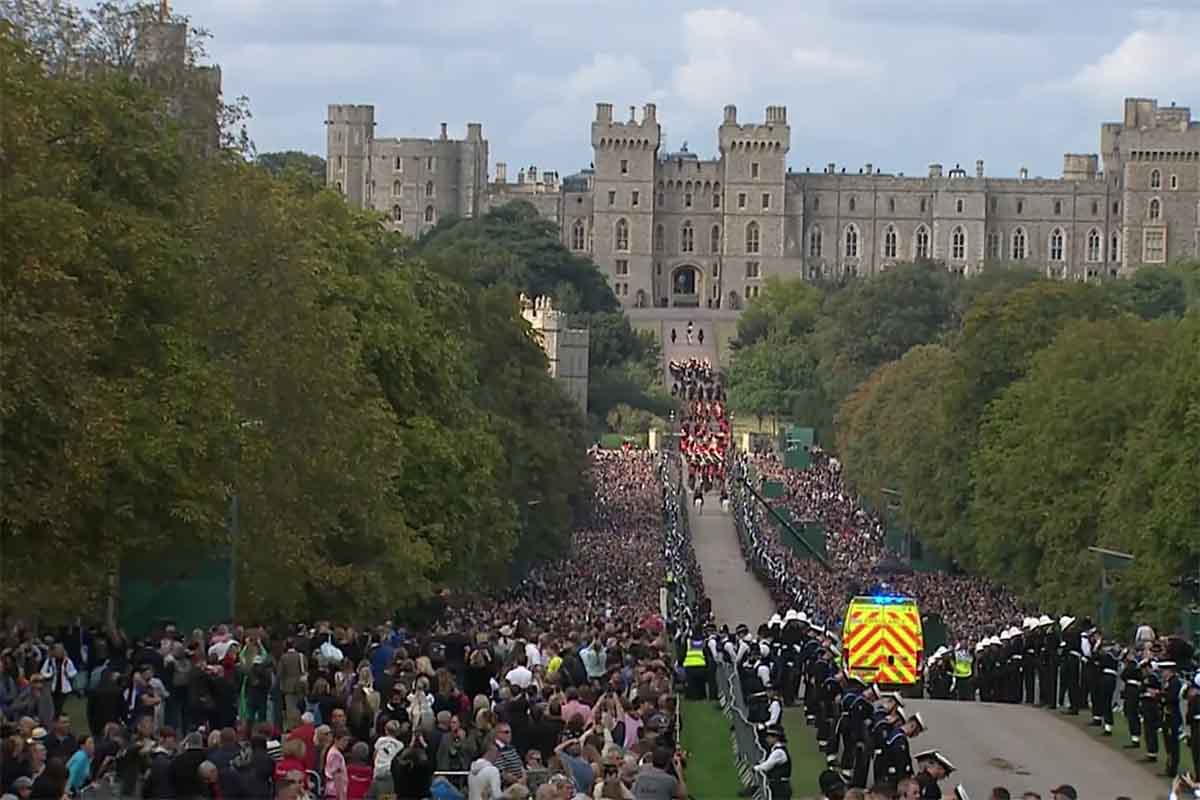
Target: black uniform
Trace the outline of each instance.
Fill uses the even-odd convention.
[[[885,767],[883,773],[876,772],[876,782],[885,781],[894,783],[903,778],[913,775],[913,770],[908,737],[903,730],[896,729],[892,731],[885,740],[883,759]]]
[[[1092,709],[1093,717],[1102,719],[1104,727],[1104,735],[1111,736],[1113,723],[1113,697],[1116,690],[1119,671],[1119,664],[1115,654],[1111,649],[1106,649],[1092,659],[1096,673],[1093,680],[1092,695]]]
[[[1057,690],[1058,680],[1059,652],[1061,640],[1059,632],[1048,626],[1043,632],[1041,639],[1041,647],[1039,661],[1039,706],[1055,708],[1058,696]]]
[[[1120,675],[1123,685],[1123,706],[1128,725],[1130,736],[1130,743],[1126,747],[1136,747],[1140,745],[1141,739],[1141,718],[1140,699],[1142,688],[1142,673],[1135,660],[1130,660],[1125,663]]]
[[[921,800],[941,800],[943,795],[937,782],[927,770],[923,770],[915,776],[920,788],[920,795]]]
[[[1159,730],[1161,726],[1161,696],[1162,687],[1161,682],[1157,674],[1151,673],[1143,678],[1141,697],[1141,710],[1145,742],[1147,754],[1147,760],[1156,760],[1158,752]]]
[[[1200,691],[1194,691],[1188,700],[1187,705],[1188,722],[1190,727],[1190,747],[1194,772],[1200,773]]]
[[[1025,632],[1024,639],[1024,650],[1022,662],[1022,667],[1024,690],[1024,701],[1032,705],[1038,702],[1035,691],[1038,671],[1041,642],[1041,636],[1035,629]]]
[[[1069,706],[1067,714],[1078,714],[1083,704],[1081,680],[1082,655],[1081,650],[1081,636],[1074,624],[1063,632],[1062,646],[1061,683],[1057,699],[1061,702],[1065,697]]]
[[[1181,697],[1183,690],[1183,682],[1177,674],[1165,682],[1162,695],[1163,709],[1163,724],[1162,731],[1167,758],[1166,775],[1173,778],[1178,777],[1181,752],[1180,738],[1183,730],[1184,718]]]
[[[777,751],[782,750],[786,758],[783,762],[773,766],[764,773],[766,777],[772,800],[790,800],[791,794],[791,785],[790,781],[792,769],[790,757],[783,743],[777,742],[772,749],[771,755]]]

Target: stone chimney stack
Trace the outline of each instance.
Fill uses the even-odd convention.
[[[443,121],[440,125],[440,139],[443,141],[447,140],[448,136],[447,129],[447,123]]]
[[[980,159],[976,161],[976,177],[981,180],[984,176],[984,161]]]
[[[629,105],[629,123],[632,124],[636,123],[636,105]]]
[[[643,116],[643,124],[656,122],[656,105],[653,103],[647,103],[644,105]]]
[[[724,123],[729,124],[737,124],[737,109],[735,105],[730,104],[725,106],[724,111]]]
[[[527,176],[530,183],[538,183],[538,168],[534,165],[530,165],[527,171]]]
[[[611,103],[596,103],[596,121],[600,123],[612,123],[612,114],[613,108]]]
[[[507,182],[507,166],[506,162],[496,162],[496,182],[502,184]]]
[[[1019,176],[1021,180],[1027,180],[1029,177],[1029,170],[1025,167],[1021,167],[1019,171]]]
[[[929,178],[943,178],[943,165],[939,163],[934,163],[929,166]]]

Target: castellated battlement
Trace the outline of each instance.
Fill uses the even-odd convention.
[[[551,297],[541,296],[531,298],[523,293],[518,297],[522,316],[531,326],[534,335],[547,357],[549,373],[586,414],[587,406],[588,366],[590,342],[590,330],[569,327],[567,314],[554,308]]]
[[[764,122],[740,124],[737,121],[737,107],[729,104],[725,108],[724,119],[718,131],[719,145],[722,153],[730,153],[734,151],[772,151],[787,152],[790,148],[790,128],[787,122],[787,106],[774,105],[765,107]]]
[[[611,103],[596,103],[596,118],[592,125],[592,143],[594,147],[603,149],[616,148],[634,149],[639,148],[656,148],[660,141],[660,129],[657,119],[656,105],[652,103],[645,104],[639,120],[636,106],[630,106],[628,120],[624,122],[613,122],[613,107]]]

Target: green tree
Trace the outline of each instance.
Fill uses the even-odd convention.
[[[822,294],[818,288],[802,278],[785,278],[777,276],[768,276],[760,296],[752,299],[737,320],[737,335],[733,342],[733,347],[748,347],[765,338],[774,331],[792,338],[800,338],[812,332],[821,309]]]
[[[814,381],[814,364],[810,354],[802,344],[779,333],[746,347],[741,348],[730,369],[728,377],[730,407],[737,412],[754,416],[760,427],[765,418],[771,419],[773,424],[781,417],[791,414],[807,391],[811,391]]]
[[[1127,278],[1107,284],[1115,304],[1146,320],[1166,317],[1181,317],[1186,310],[1188,301],[1183,270],[1178,268],[1143,267]]]
[[[323,186],[326,179],[326,162],[322,157],[300,151],[290,150],[284,151],[258,153],[255,158],[256,163],[278,178],[292,171],[311,178],[316,186]]]
[[[979,446],[970,461],[974,487],[970,518],[974,532],[975,562],[993,575],[1036,595],[1043,604],[1090,613],[1098,585],[1086,548],[1098,544],[1104,489],[1132,429],[1148,414],[1156,397],[1152,388],[1169,352],[1171,323],[1146,323],[1129,317],[1102,321],[1082,320],[1067,324],[1051,345],[1035,354],[1024,377],[1007,387],[988,408],[982,422]]]

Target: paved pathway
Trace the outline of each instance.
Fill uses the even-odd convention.
[[[1023,791],[1035,791],[1048,798],[1052,789],[1065,782],[1075,786],[1081,799],[1104,800],[1124,795],[1139,800],[1154,800],[1167,797],[1166,780],[1158,781],[1149,772],[1080,730],[1077,726],[1046,711],[1025,706],[986,703],[925,700],[905,700],[908,713],[919,710],[931,729],[912,743],[913,754],[936,747],[960,769],[941,788],[949,789],[961,782],[971,798],[988,798],[993,787],[1004,786],[1017,798]]]
[[[767,592],[745,565],[738,544],[732,518],[721,510],[718,493],[711,493],[705,496],[704,510],[700,513],[692,504],[689,511],[692,539],[708,596],[712,601],[717,624],[728,624],[731,629],[739,623],[746,623],[753,631],[776,611]]]
[[[694,358],[699,359],[707,359],[714,367],[719,364],[717,339],[711,322],[703,321],[694,326],[692,340],[689,345],[686,336],[687,319],[664,324],[662,338],[664,378],[668,389],[673,382],[668,366],[671,361],[682,361]],[[677,334],[675,343],[670,342],[670,331],[673,326]],[[699,333],[702,329],[706,340],[702,346],[699,342]]]

